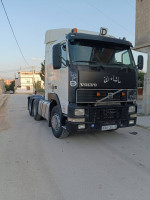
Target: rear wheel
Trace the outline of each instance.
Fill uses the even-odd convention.
[[[33,108],[31,100],[27,100],[30,101],[28,103],[29,115],[32,116],[33,116]]]
[[[62,115],[60,110],[58,106],[54,106],[52,109],[51,114],[51,125],[52,131],[55,137],[58,138],[63,138],[68,137],[69,133],[69,132],[62,127]]]

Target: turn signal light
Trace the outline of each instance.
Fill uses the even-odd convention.
[[[122,92],[122,96],[125,96],[127,94],[124,92]]]
[[[97,92],[96,96],[97,95],[98,98],[100,96],[100,92]]]

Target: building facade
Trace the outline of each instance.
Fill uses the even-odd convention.
[[[41,79],[40,74],[40,72],[36,72],[34,71],[30,72],[20,71],[18,72],[18,76],[19,77],[15,78],[15,89],[16,87],[15,93],[27,93],[31,94],[35,93],[37,81],[40,85],[40,88],[44,89],[44,83]]]
[[[148,55],[147,68],[147,72],[145,77],[144,78],[144,86],[143,95],[142,110],[145,115],[149,115],[150,113],[150,0],[136,0],[136,19],[135,38],[135,45],[134,50],[141,51],[139,52],[147,53]]]
[[[148,0],[136,0],[136,19],[135,42],[135,50],[147,53],[150,52],[150,1]]]

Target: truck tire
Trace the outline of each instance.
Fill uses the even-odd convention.
[[[56,107],[55,105],[52,109],[51,114],[51,120],[50,118],[51,122],[51,125],[52,131],[55,137],[58,138],[64,138],[69,136],[69,132],[63,128],[62,127],[62,115],[58,105]]]
[[[33,116],[33,105],[31,101],[32,100],[28,100],[28,105],[29,115],[32,116]]]
[[[38,102],[35,100],[34,99],[33,106],[33,114],[34,118],[36,121],[40,121],[42,118],[38,113]]]

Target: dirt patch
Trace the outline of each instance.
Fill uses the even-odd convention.
[[[3,130],[7,130],[11,127],[10,126],[6,118],[7,114],[7,107],[8,95],[2,95],[4,96],[0,96],[0,132],[2,132]]]

